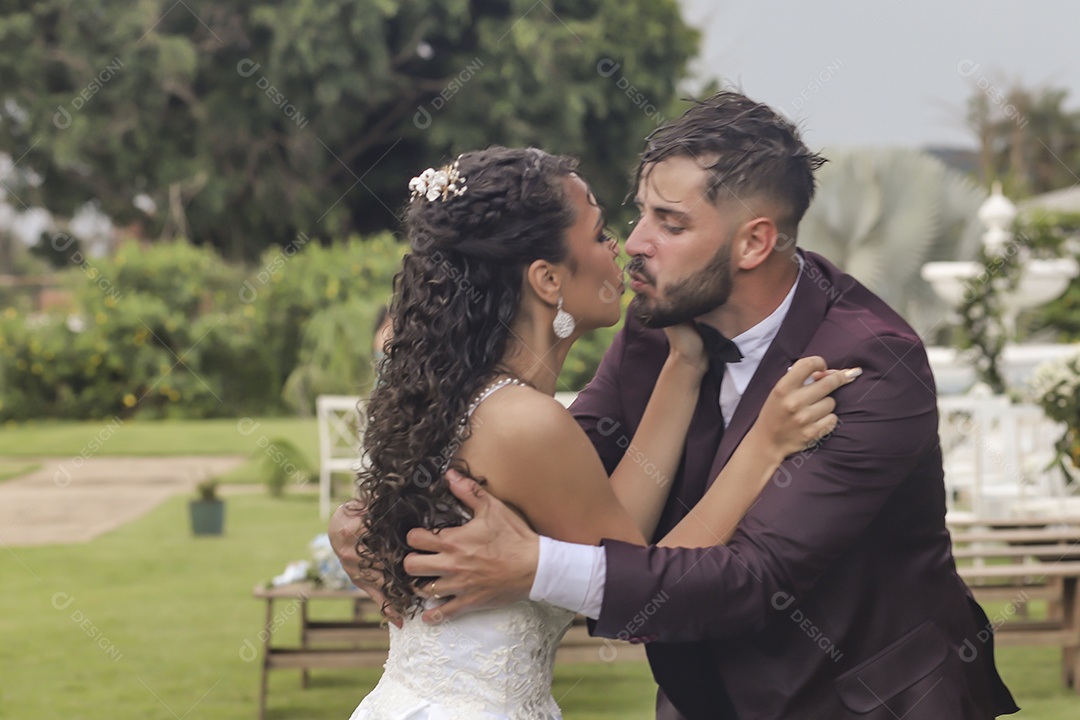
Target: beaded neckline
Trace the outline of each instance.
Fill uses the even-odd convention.
[[[468,421],[480,404],[492,394],[501,388],[512,385],[527,387],[526,382],[514,377],[506,377],[488,385],[478,393],[474,400],[469,405],[461,424],[466,425]]]
[[[511,385],[529,387],[527,383],[517,378],[511,377],[506,377],[488,385],[478,393],[468,407],[466,412],[460,421],[456,439],[452,441],[439,457],[443,458],[439,473],[444,474],[450,465],[450,459],[454,452],[459,448],[471,417],[480,404],[491,395],[498,390]]]

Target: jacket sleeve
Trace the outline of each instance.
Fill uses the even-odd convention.
[[[607,566],[602,611],[593,633],[602,637],[680,642],[722,638],[762,631],[776,611],[805,596],[819,579],[860,537],[897,488],[937,443],[937,407],[933,381],[922,345],[901,337],[872,338],[857,347],[842,366],[862,366],[864,375],[836,393],[839,424],[834,433],[815,448],[788,458],[744,519],[728,544],[704,548],[641,547],[605,540]]]

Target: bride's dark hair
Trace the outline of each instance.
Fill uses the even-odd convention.
[[[466,191],[429,201],[422,195],[412,200],[407,208],[406,225],[410,248],[394,281],[393,334],[379,368],[379,381],[367,404],[367,423],[363,439],[365,466],[358,474],[358,501],[366,510],[365,526],[357,542],[361,567],[384,571],[387,606],[408,615],[422,604],[414,589],[419,580],[406,576],[402,561],[410,551],[404,536],[413,527],[440,528],[464,523],[461,507],[441,473],[469,429],[462,426],[469,404],[500,370],[521,295],[524,268],[537,259],[564,263],[569,255],[564,233],[574,223],[574,212],[566,191],[565,179],[575,171],[576,160],[536,150],[494,147],[461,155],[456,164]]]

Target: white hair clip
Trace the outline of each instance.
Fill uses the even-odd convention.
[[[423,196],[428,202],[440,199],[444,201],[449,197],[459,197],[466,191],[467,187],[464,183],[466,178],[459,176],[458,161],[437,170],[429,168],[411,180],[409,186],[411,193],[410,201]]]

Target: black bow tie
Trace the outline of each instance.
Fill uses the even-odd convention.
[[[711,326],[701,323],[695,323],[702,338],[705,352],[709,359],[710,371],[716,378],[718,384],[721,382],[726,364],[739,362],[743,357],[735,343]]]

